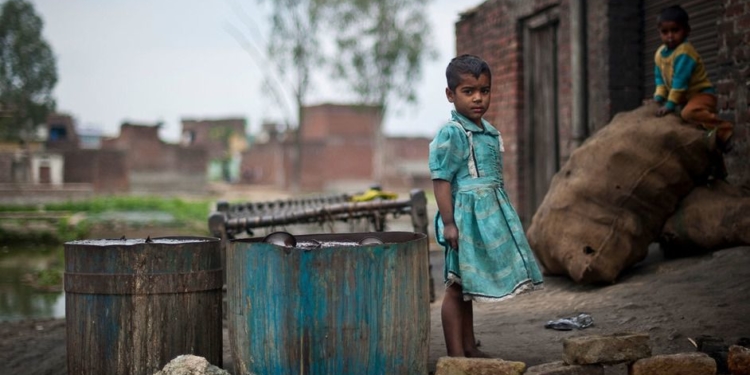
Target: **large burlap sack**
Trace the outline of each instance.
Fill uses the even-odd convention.
[[[718,181],[708,186],[698,186],[686,197],[681,201],[677,209],[666,222],[659,238],[659,242],[666,255],[671,257],[675,256],[688,255],[737,246],[750,245],[750,195],[739,188],[722,181]]]
[[[622,270],[645,258],[648,245],[656,240],[666,220],[675,210],[680,200],[694,188],[694,181],[705,181],[709,168],[709,156],[712,151],[705,132],[683,123],[679,117],[671,115],[660,118],[655,117],[656,105],[651,103],[632,111],[618,114],[608,125],[599,131],[573,152],[569,160],[553,178],[549,191],[533,218],[527,234],[531,246],[546,274],[567,275],[577,282],[583,283],[614,282]]]

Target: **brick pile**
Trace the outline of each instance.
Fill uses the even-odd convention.
[[[700,352],[652,355],[649,335],[644,333],[619,333],[608,335],[594,335],[570,338],[563,341],[563,360],[527,368],[523,362],[506,361],[499,359],[490,359],[443,357],[439,359],[435,375],[591,375],[618,374],[618,370],[629,375],[717,375],[717,361],[707,354]],[[731,345],[728,350],[727,365],[731,375],[750,375],[750,349],[737,345]]]

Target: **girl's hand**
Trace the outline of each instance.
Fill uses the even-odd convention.
[[[458,251],[458,230],[455,224],[445,224],[443,234],[446,241],[450,247],[457,251]]]
[[[657,110],[656,115],[658,117],[662,117],[667,114],[672,112],[674,111],[670,109],[665,106],[662,106]]]

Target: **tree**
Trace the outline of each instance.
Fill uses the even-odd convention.
[[[266,72],[266,80],[265,87],[280,105],[288,94],[294,97],[297,124],[294,130],[294,146],[292,156],[292,169],[290,185],[293,191],[298,191],[300,186],[302,145],[301,135],[304,122],[304,107],[311,88],[312,71],[325,60],[320,45],[321,22],[326,4],[331,0],[270,0],[270,30],[268,40],[263,42],[267,47],[267,61],[258,62],[259,67],[266,68],[265,64],[271,64],[273,68]],[[257,43],[247,39],[243,34],[236,30],[229,30],[251,55],[259,53]],[[254,28],[254,23],[245,17],[248,28]],[[264,0],[257,0],[262,4]],[[242,13],[239,7],[235,8]]]
[[[43,21],[36,13],[32,5],[24,0],[7,0],[0,10],[0,139],[13,140],[21,140],[33,133],[36,125],[44,122],[49,112],[54,110],[55,102],[52,96],[52,90],[57,81],[56,63],[51,48],[42,36]]]
[[[436,54],[431,44],[431,26],[425,17],[427,4],[432,0],[335,0],[335,17],[330,18],[335,21],[337,54],[339,58],[335,63],[336,76],[345,81],[364,103],[378,105],[381,109],[381,120],[384,118],[391,104],[399,100],[412,104],[416,102],[415,83],[421,76],[421,64],[424,59],[433,59]],[[377,129],[374,166],[376,180],[382,179],[383,161],[383,138],[382,129]]]

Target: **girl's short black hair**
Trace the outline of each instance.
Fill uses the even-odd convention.
[[[491,81],[491,72],[488,63],[477,56],[466,54],[453,58],[446,69],[446,75],[448,87],[451,91],[454,91],[461,81],[461,75],[466,74],[471,74],[476,78],[483,74],[487,74]]]
[[[690,30],[689,19],[689,15],[680,5],[674,5],[669,7],[662,9],[657,19],[657,25],[665,21],[669,21],[674,22],[681,26],[687,30]]]

